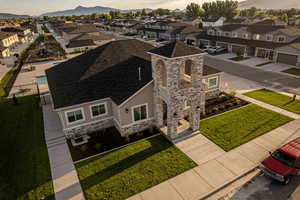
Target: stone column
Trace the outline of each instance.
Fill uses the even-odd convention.
[[[157,96],[155,97],[154,98],[154,103],[155,109],[153,110],[155,110],[154,114],[155,118],[155,122],[157,127],[162,127],[163,125],[163,103],[161,99]]]
[[[193,98],[192,97],[191,113],[192,111],[191,115],[192,117],[190,125],[191,125],[191,129],[194,131],[198,131],[199,130],[200,122],[201,103],[202,97],[199,95],[198,95]]]
[[[177,111],[174,110],[172,105],[168,105],[167,123],[168,137],[172,139],[176,136],[178,124],[178,121],[177,116],[173,116],[176,114],[175,113],[178,115]]]

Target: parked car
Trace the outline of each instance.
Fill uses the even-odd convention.
[[[209,53],[220,53],[226,50],[226,49],[220,46],[215,46],[213,47],[212,47],[209,49],[208,50]]]
[[[263,161],[262,162],[260,166],[260,167],[264,173],[272,178],[285,184],[288,184],[290,180],[293,175],[299,175],[300,173],[300,137],[296,139],[281,147],[273,152],[270,152],[270,156]]]
[[[210,49],[214,46],[209,45],[205,45],[207,46],[203,46],[205,47],[201,49],[205,52],[208,52],[209,50]]]

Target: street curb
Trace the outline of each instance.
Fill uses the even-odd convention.
[[[249,174],[257,169],[258,169],[257,165],[256,167],[252,168],[249,170],[248,170],[242,174],[236,177],[230,181],[213,190],[207,194],[203,195],[198,199],[200,200],[205,199],[211,196],[224,188],[229,185],[233,183],[239,179]]]
[[[273,72],[279,74],[289,76],[295,78],[300,79],[300,76],[298,76],[282,72],[278,71],[268,70],[269,69],[264,69],[264,66],[260,67],[253,66],[244,64],[245,63],[236,62],[238,61],[233,61],[229,59],[225,59],[216,57],[209,55],[212,59],[213,58],[220,60],[224,60],[232,63],[239,63],[237,64],[243,65],[247,67],[250,67],[255,69],[269,72]],[[289,67],[292,68],[297,68],[299,67],[293,66]]]

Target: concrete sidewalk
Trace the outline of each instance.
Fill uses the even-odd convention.
[[[62,129],[59,119],[56,113],[53,112],[51,105],[44,105],[43,108],[44,125],[45,133],[45,137],[48,150],[51,171],[53,182],[55,196],[56,200],[84,200],[84,195],[78,178],[77,173],[72,160]]]
[[[223,151],[222,149],[200,134],[180,142],[175,145],[199,165],[198,166],[186,172],[168,180],[147,190],[129,198],[131,200],[148,200],[153,199],[157,200],[174,199],[182,199],[187,200],[198,199],[202,199],[217,191],[228,184],[236,180],[249,172],[258,166],[261,161],[268,155],[268,152],[274,150],[283,144],[297,137],[300,137],[300,119],[293,121],[255,139],[228,152]]]
[[[265,103],[249,97],[241,94],[240,94],[235,95],[239,98],[244,100],[258,105],[265,108],[281,114],[285,115],[294,119],[300,119],[300,115],[288,111],[272,105]]]

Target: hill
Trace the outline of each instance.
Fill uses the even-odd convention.
[[[300,9],[300,1],[298,0],[246,0],[241,2],[240,1],[239,6],[242,10],[243,9],[254,7],[264,9],[285,9],[296,8]]]

